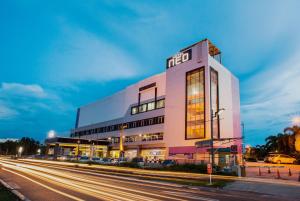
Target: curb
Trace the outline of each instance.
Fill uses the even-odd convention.
[[[4,186],[15,195],[19,198],[18,199],[22,200],[23,201],[31,201],[27,198],[21,193],[17,190],[13,188],[7,183],[1,179],[0,178],[0,183]]]

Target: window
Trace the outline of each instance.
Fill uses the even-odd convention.
[[[148,108],[147,107],[148,111],[150,111],[155,109],[155,102],[151,102],[147,104],[149,105],[147,106]]]
[[[153,134],[144,134],[142,137],[142,141],[152,141],[163,140],[163,133],[155,133]]]
[[[165,107],[165,99],[160,99],[162,100],[158,100],[157,103],[156,107],[157,109]]]
[[[131,114],[133,115],[138,113],[138,107],[132,107],[131,110]]]
[[[215,70],[211,68],[210,75],[211,79],[210,80],[210,87],[211,99],[211,112],[215,113],[219,108],[218,85],[218,72]],[[213,129],[213,137],[217,139],[219,138],[219,116],[215,117],[212,123]]]
[[[204,117],[205,113],[204,112],[205,104],[204,97],[205,99],[204,90],[204,68],[200,68],[195,70],[191,71],[186,74],[186,139],[192,139],[205,138],[205,134],[204,123],[205,122]]]
[[[164,123],[164,117],[158,117],[158,124]]]
[[[124,129],[129,129],[139,127],[147,126],[156,124],[160,124],[164,123],[164,116],[159,116],[157,117],[153,117],[151,118],[134,121],[121,124],[110,125],[101,127],[78,132],[72,133],[69,135],[72,137],[76,136],[80,136],[89,135],[95,133],[102,133],[120,130],[122,125],[127,128]]]
[[[147,104],[143,104],[139,106],[139,112],[146,112],[147,110]]]

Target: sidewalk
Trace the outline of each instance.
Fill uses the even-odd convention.
[[[223,188],[225,190],[245,191],[250,192],[260,193],[272,195],[280,197],[284,200],[300,200],[300,186],[293,185],[293,186],[281,183],[268,183],[264,182],[264,183],[248,181],[236,181],[231,183],[230,183]]]

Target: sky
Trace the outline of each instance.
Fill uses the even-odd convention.
[[[292,125],[291,119],[300,114],[300,28],[299,24],[300,14],[300,1],[255,0],[243,1],[203,1],[193,0],[179,1],[172,0],[156,1],[119,1],[109,0],[105,1],[55,0],[48,1],[28,0],[2,0],[0,4],[0,138],[19,138],[27,135],[43,142],[48,131],[53,129],[62,136],[67,136],[74,126],[77,108],[112,94],[142,79],[164,71],[166,58],[183,48],[207,37],[222,51],[222,63],[240,80],[241,114],[245,127],[244,135],[245,143],[253,145],[264,143],[264,139],[269,135],[282,132],[283,128]]]

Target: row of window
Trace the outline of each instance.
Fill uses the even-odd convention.
[[[129,136],[124,136],[124,142],[127,143],[137,142],[144,141],[152,141],[163,140],[163,133],[152,133],[150,134],[137,135]],[[118,144],[120,141],[120,137],[111,137],[110,140],[112,144]]]
[[[129,122],[122,124],[119,124],[107,126],[96,128],[91,129],[83,131],[79,131],[71,134],[71,137],[76,137],[94,134],[98,133],[102,133],[120,130],[123,124],[123,128],[126,129],[128,129],[146,126],[165,123],[164,122],[164,116],[160,116],[156,117],[140,120]]]
[[[132,115],[145,112],[157,109],[164,108],[165,106],[165,99],[161,99],[156,101],[154,101],[147,103],[142,104],[138,106],[133,106],[131,109],[131,113]]]

